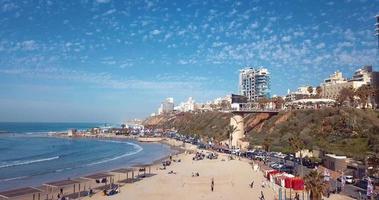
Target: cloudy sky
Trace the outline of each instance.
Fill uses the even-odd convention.
[[[284,95],[288,90],[307,84],[318,85],[325,77],[339,69],[349,77],[360,66],[369,64],[379,71],[379,64],[374,33],[375,15],[379,13],[379,0],[330,0],[326,1],[300,0],[285,1],[275,0],[247,0],[243,1],[225,0],[204,1],[144,0],[69,0],[65,1],[41,0],[0,0],[0,121],[52,121],[117,122],[136,117],[144,117],[155,111],[164,97],[174,97],[175,101],[182,101],[191,96],[202,102],[237,91],[238,70],[246,66],[263,66],[268,68],[272,75],[272,94]]]

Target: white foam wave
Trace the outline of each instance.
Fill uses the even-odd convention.
[[[5,182],[15,180],[23,179],[29,177],[27,176],[19,176],[21,177],[16,177],[5,179],[0,179],[0,182]]]
[[[135,150],[131,152],[123,154],[119,156],[114,157],[109,159],[105,159],[100,161],[88,164],[86,165],[89,166],[90,166],[104,163],[112,161],[125,157],[133,155],[138,153],[144,149],[140,146],[136,144],[129,142],[120,141],[116,141],[108,140],[110,141],[104,140],[100,140],[103,141],[110,142],[123,143],[128,144],[133,146]]]
[[[46,158],[33,160],[19,161],[14,161],[7,163],[2,163],[2,165],[0,165],[0,168],[4,168],[16,166],[22,165],[26,165],[34,163],[43,162],[52,160],[59,159],[59,156],[55,156],[55,157]]]

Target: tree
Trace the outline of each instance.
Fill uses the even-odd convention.
[[[221,109],[224,110],[230,110],[231,109],[231,105],[229,101],[226,100],[222,100],[220,104]]]
[[[322,87],[321,86],[317,86],[316,89],[317,98],[318,96],[320,99],[322,91]]]
[[[310,192],[310,200],[321,200],[322,198],[323,191],[327,190],[326,189],[326,184],[324,181],[324,177],[322,174],[315,170],[312,170],[308,175],[304,177],[304,179],[306,190]]]
[[[307,90],[310,95],[311,97],[313,92],[313,87],[311,86],[310,85],[307,89]]]
[[[258,99],[258,103],[261,110],[262,109],[263,110],[268,102],[269,102],[269,99],[265,97],[260,98]]]
[[[295,155],[298,152],[300,152],[300,158],[301,172],[300,176],[303,177],[303,168],[302,159],[303,161],[302,155],[302,151],[304,148],[304,143],[302,139],[297,135],[298,136],[291,137],[288,139],[292,150],[294,153]]]
[[[369,99],[374,93],[374,92],[373,88],[369,85],[365,84],[367,85],[363,85],[357,89],[355,93],[359,98],[359,103],[361,104],[362,108],[365,108],[368,103]]]
[[[272,99],[273,103],[275,104],[275,108],[277,109],[281,109],[283,105],[284,101],[285,100],[281,97],[275,97],[273,98]]]
[[[233,125],[228,125],[227,127],[226,125],[225,132],[229,138],[229,148],[233,148],[232,147],[233,133],[236,131],[238,131],[237,127]]]
[[[121,128],[124,129],[125,129],[126,125],[125,124],[121,124]]]
[[[265,150],[265,151],[269,152],[271,148],[272,144],[272,139],[268,137],[267,137],[264,139],[263,146]]]
[[[340,104],[338,105],[342,105],[346,100],[349,100],[349,104],[351,107],[354,103],[354,100],[355,92],[353,88],[351,87],[345,87],[341,89],[338,96],[337,101]]]

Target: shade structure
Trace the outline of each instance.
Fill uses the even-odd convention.
[[[114,173],[114,174],[118,175],[118,183],[121,180],[120,175],[124,175],[124,174],[126,175],[126,179],[124,180],[128,180],[130,179],[134,180],[135,176],[134,178],[134,173],[135,169],[133,168],[120,168],[122,169],[118,169],[110,171],[110,173]],[[132,176],[129,176],[129,172],[130,174]]]
[[[80,192],[85,192],[87,188],[88,190],[87,184],[90,180],[79,178],[75,179],[69,179],[51,182],[45,183],[42,185],[46,187],[46,193],[47,191],[46,197],[49,198],[50,194],[53,199],[56,195],[67,196],[73,196],[78,198],[81,196]]]
[[[84,178],[93,180],[97,180],[105,178],[109,178],[114,176],[113,174],[105,173],[97,173],[95,174],[89,175],[82,178]]]
[[[138,174],[140,177],[140,172],[143,172],[143,176],[146,176],[146,174],[151,174],[151,164],[141,164],[143,165],[138,165],[132,166],[138,170]],[[148,173],[145,172],[148,170]]]
[[[17,189],[5,191],[0,192],[0,197],[4,198],[5,199],[11,199],[24,196],[30,196],[32,200],[37,200],[41,199],[41,194],[42,190],[32,187],[25,187]]]

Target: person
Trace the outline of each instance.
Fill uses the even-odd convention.
[[[265,198],[263,192],[264,191],[261,191],[261,195],[260,200],[265,200]]]
[[[213,193],[214,189],[214,178],[212,178],[211,183],[211,190]]]
[[[250,186],[252,189],[254,185],[254,181],[252,181],[250,185]]]
[[[265,186],[265,181],[263,179],[262,182],[261,187],[264,188]]]

